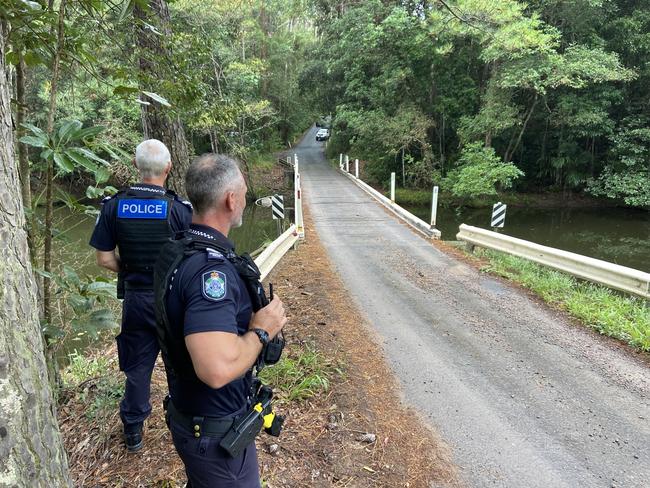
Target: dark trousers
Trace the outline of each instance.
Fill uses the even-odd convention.
[[[260,482],[256,449],[253,441],[238,458],[231,458],[219,445],[223,436],[203,435],[197,439],[193,433],[177,423],[172,418],[169,423],[175,448],[184,464],[188,480],[187,488],[260,488]]]
[[[154,300],[153,291],[147,290],[126,290],[123,304],[121,333],[116,337],[120,369],[125,372],[126,377],[124,397],[120,404],[120,416],[127,431],[139,427],[151,412],[150,395],[150,381],[155,362],[159,352],[155,326]]]

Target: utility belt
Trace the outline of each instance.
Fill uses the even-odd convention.
[[[125,281],[124,286],[125,291],[153,291],[153,284],[146,284],[136,283],[126,282]]]
[[[185,429],[193,433],[196,438],[203,436],[223,437],[231,428],[236,420],[244,413],[245,409],[241,409],[241,411],[231,416],[221,418],[197,416],[186,414],[177,410],[170,398],[167,395],[163,403],[166,414],[165,417],[168,424],[170,419]]]
[[[263,428],[267,434],[277,437],[281,432],[285,418],[274,413],[271,404],[273,393],[270,387],[264,385],[256,378],[253,385],[253,399],[252,406],[245,410],[226,418],[214,418],[188,415],[178,411],[168,395],[163,402],[167,423],[172,419],[191,432],[198,438],[204,435],[222,437],[220,445],[231,457],[236,458],[252,443]]]

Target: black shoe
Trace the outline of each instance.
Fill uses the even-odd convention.
[[[138,426],[134,428],[125,429],[124,436],[126,447],[129,452],[135,452],[140,450],[143,445],[142,426]]]

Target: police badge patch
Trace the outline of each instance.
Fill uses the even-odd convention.
[[[202,274],[202,280],[203,283],[202,290],[204,297],[209,300],[216,301],[222,300],[226,295],[226,275],[222,272],[214,270]]]

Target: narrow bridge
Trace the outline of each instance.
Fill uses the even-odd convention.
[[[477,487],[648,487],[650,478],[650,380],[647,357],[632,357],[627,351],[574,324],[510,285],[506,285],[447,255],[398,220],[326,161],[313,128],[297,148],[304,196],[320,238],[362,316],[358,323],[368,323],[368,340],[383,344],[385,355],[401,385],[405,399],[450,444],[467,485]]]

